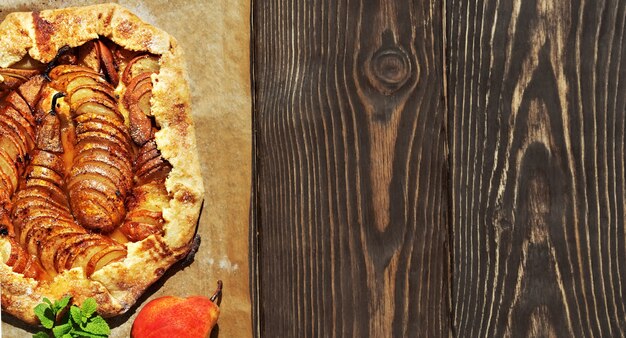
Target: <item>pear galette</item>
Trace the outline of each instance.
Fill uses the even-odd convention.
[[[9,14],[0,26],[0,278],[3,310],[29,323],[37,323],[33,309],[43,298],[58,299],[71,294],[74,303],[79,304],[88,297],[96,298],[100,315],[111,316],[125,312],[136,302],[137,298],[173,264],[188,253],[192,245],[203,196],[203,191],[181,49],[171,36],[143,22],[127,10],[114,3],[87,7]]]

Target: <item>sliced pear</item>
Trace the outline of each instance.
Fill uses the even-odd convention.
[[[94,272],[113,262],[118,261],[126,257],[127,252],[124,247],[120,246],[112,246],[95,254],[90,260],[87,265],[86,272],[87,276],[91,276]]]
[[[101,63],[99,50],[97,40],[93,40],[87,42],[78,48],[78,65],[80,65],[91,69],[96,72],[100,72],[100,65]]]
[[[37,133],[36,140],[36,144],[39,149],[51,152],[58,153],[63,153],[64,151],[62,140],[61,129],[61,124],[58,116],[50,114],[46,114],[39,129]]]
[[[119,75],[115,65],[115,62],[112,54],[108,47],[100,40],[98,39],[101,62],[101,67],[104,71],[111,84],[115,87],[119,84]]]
[[[149,223],[139,222],[130,220],[126,220],[122,226],[120,226],[120,230],[130,241],[135,242],[143,240],[149,236],[154,234],[161,235],[163,230],[161,226],[157,226]]]
[[[21,273],[27,278],[32,278],[41,280],[42,279],[47,279],[45,276],[46,274],[42,267],[40,266],[39,261],[36,256],[32,255],[28,255],[28,260],[23,272]]]
[[[82,71],[69,72],[64,74],[60,76],[52,82],[52,87],[58,90],[67,93],[68,91],[68,86],[73,92],[76,87],[83,85],[105,85],[106,81],[100,74],[91,72],[92,71],[80,70]]]
[[[26,180],[25,185],[27,187],[41,187],[47,189],[49,194],[48,196],[52,199],[58,201],[62,201],[65,197],[62,187],[58,186],[58,182],[53,182],[39,178],[33,177]]]
[[[127,150],[120,146],[108,140],[98,143],[88,142],[90,139],[86,139],[77,145],[77,151],[78,155],[74,158],[74,163],[78,164],[87,161],[100,161],[112,167],[121,172],[121,175],[130,178],[127,180],[129,183],[132,176],[132,168],[128,159],[129,155]]]
[[[158,57],[149,54],[145,54],[133,58],[126,66],[122,78],[123,83],[128,84],[131,80],[133,78],[142,73],[158,73],[160,69]]]
[[[42,208],[45,210],[49,210],[49,215],[69,215],[70,213],[69,208],[65,207],[50,199],[45,196],[33,193],[34,194],[28,195],[22,194],[16,197],[12,213],[15,218],[21,218],[28,213],[31,209],[35,207]]]
[[[19,173],[17,167],[10,161],[16,157],[11,156],[11,157],[6,154],[7,148],[3,148],[4,143],[2,138],[0,138],[0,169],[3,173],[3,177],[8,178],[10,185],[10,190],[12,194],[17,187],[18,183]]]
[[[54,222],[41,218],[30,224],[26,230],[24,243],[29,253],[32,254],[38,255],[41,249],[40,249],[51,236],[55,236],[62,233],[84,233],[84,230],[73,221],[69,222],[61,221]]]
[[[17,259],[13,262],[12,266],[12,270],[17,273],[22,273],[24,270],[28,262],[28,256],[24,250],[23,251],[19,245],[20,244],[15,243],[12,247],[12,248],[16,248],[17,254]]]
[[[30,149],[29,144],[32,144],[28,133],[21,129],[21,126],[11,118],[0,119],[0,138],[5,139],[7,143],[11,143],[11,145],[5,143],[0,149],[7,149],[4,147],[10,146],[14,147],[17,151],[15,154],[11,153],[11,156],[16,156],[12,159],[17,162],[18,158],[23,158]],[[1,112],[0,116],[2,116]]]
[[[84,72],[85,73],[71,74],[66,75],[71,78],[67,83],[65,87],[65,92],[69,94],[73,93],[76,89],[83,86],[94,87],[100,87],[109,89],[109,87],[105,80],[99,76],[92,74]],[[71,75],[75,75],[72,78]]]
[[[88,85],[82,85],[75,87],[73,91],[67,93],[70,103],[71,107],[75,110],[79,109],[81,103],[88,101],[89,102],[97,102],[108,107],[111,107],[111,109],[116,109],[115,103],[115,99],[111,91],[104,87],[99,87]]]
[[[84,113],[75,117],[75,123],[79,124],[88,122],[93,121],[101,123],[106,123],[109,127],[117,129],[113,132],[123,137],[126,143],[130,144],[130,137],[128,131],[128,129],[124,123],[118,119],[113,119],[106,115],[94,113]]]
[[[98,119],[94,118],[77,124],[76,129],[75,129],[78,136],[78,142],[80,142],[82,138],[81,136],[90,132],[103,133],[107,135],[106,138],[120,145],[126,149],[131,149],[130,140],[127,134],[123,132],[120,128],[115,125],[115,123],[110,123],[103,119]]]
[[[34,150],[32,154],[31,165],[45,167],[50,169],[54,171],[59,175],[63,176],[65,171],[63,159],[60,156],[50,152],[38,150]]]
[[[98,240],[100,236],[95,234],[89,233],[84,233],[82,234],[77,234],[66,239],[63,244],[63,249],[57,252],[55,256],[55,266],[57,271],[61,272],[68,269],[66,265],[68,260],[73,260],[73,258],[76,254],[81,249],[83,245],[88,245],[94,241],[92,240]]]
[[[5,102],[9,103],[20,115],[22,118],[28,122],[31,128],[35,127],[35,122],[32,110],[29,104],[17,92],[13,91],[6,97]]]
[[[94,74],[97,76],[101,77],[101,75],[91,69],[87,67],[74,65],[58,65],[51,70],[48,75],[51,79],[55,80],[59,80],[61,76],[72,73],[83,72]]]
[[[34,165],[30,165],[25,172],[27,179],[32,178],[36,178],[46,180],[51,183],[55,185],[60,189],[63,189],[63,183],[64,181],[63,176],[60,175],[55,171],[49,168],[42,166]]]
[[[76,177],[82,174],[93,173],[103,177],[110,181],[117,191],[119,191],[120,196],[125,196],[129,188],[127,178],[122,176],[120,171],[113,167],[101,161],[86,161],[82,160],[81,164],[73,167],[69,175]]]
[[[70,213],[69,206],[66,200],[55,200],[50,196],[50,192],[47,188],[43,187],[31,187],[27,189],[21,189],[16,193],[15,198],[15,204],[14,209],[17,208],[18,202],[25,200],[34,199],[44,201],[41,203],[48,203],[50,207],[59,210],[64,210]]]
[[[70,268],[81,267],[85,271],[87,270],[87,266],[92,257],[98,253],[108,248],[114,244],[106,240],[106,238],[102,238],[92,242],[88,245],[83,246],[78,250],[75,253],[71,258],[66,261],[66,268]]]
[[[106,191],[107,187],[100,181],[89,179],[79,179],[74,181],[70,180],[71,186],[68,186],[70,199],[70,203],[76,219],[83,227],[90,230],[100,232],[109,232],[113,230],[121,220],[125,212],[123,203],[116,203],[101,191]],[[111,197],[116,197],[114,190]]]
[[[0,188],[2,192],[0,195],[2,201],[7,201],[11,200],[11,196],[14,190],[14,181],[17,185],[17,181],[12,178],[11,173],[13,171],[8,171],[9,168],[6,167],[4,160],[0,158]],[[0,153],[0,157],[2,156]]]
[[[4,263],[9,266],[13,266],[20,256],[19,247],[15,241],[9,237],[4,236],[3,240],[9,241],[8,242],[10,246],[10,252],[8,258]]]
[[[57,234],[53,234],[48,237],[39,247],[38,254],[42,267],[52,276],[56,275],[60,271],[57,271],[55,262],[57,254],[61,252],[66,246],[66,241],[81,233],[73,232],[70,231]]]
[[[39,101],[41,93],[45,80],[43,76],[39,75],[32,78],[18,88],[19,94],[24,98],[25,102],[29,105],[31,112],[35,110],[35,104]]]
[[[111,106],[108,104],[104,104],[95,98],[86,98],[75,105],[74,113],[74,117],[76,117],[85,114],[97,114],[121,122],[125,121],[123,116],[116,107]]]
[[[11,127],[19,135],[21,140],[23,140],[24,144],[27,149],[32,149],[35,143],[35,137],[34,133],[35,131],[27,121],[21,117],[21,115],[13,108],[7,105],[1,114],[5,123]]]

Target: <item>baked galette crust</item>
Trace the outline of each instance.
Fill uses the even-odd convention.
[[[196,228],[204,193],[190,108],[190,98],[183,61],[183,52],[173,37],[141,20],[129,11],[115,3],[84,7],[70,8],[29,13],[11,13],[0,25],[0,67],[8,67],[24,58],[27,54],[34,59],[44,63],[52,61],[62,46],[75,47],[102,36],[127,50],[148,52],[160,56],[160,72],[152,75],[153,89],[151,103],[151,112],[159,128],[155,135],[156,144],[162,155],[173,167],[165,183],[170,199],[169,206],[162,211],[165,223],[163,235],[152,235],[141,241],[125,243],[128,253],[125,259],[110,264],[87,277],[79,267],[60,273],[51,281],[39,281],[14,272],[8,265],[0,263],[0,283],[2,287],[2,310],[14,315],[28,323],[38,323],[32,309],[46,297],[55,300],[71,293],[74,302],[79,304],[86,298],[91,297],[96,299],[99,305],[98,313],[106,317],[124,313],[135,303],[139,296],[169,268],[189,252]],[[10,248],[0,241],[0,258],[6,257]]]

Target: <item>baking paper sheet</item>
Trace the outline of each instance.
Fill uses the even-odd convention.
[[[117,2],[129,9],[145,21],[164,30],[177,39],[184,49],[192,94],[192,105],[203,177],[206,191],[204,206],[199,225],[199,231],[202,241],[194,260],[190,265],[178,264],[150,289],[128,313],[109,321],[113,328],[112,337],[128,337],[136,313],[150,300],[163,295],[186,296],[197,294],[211,296],[219,278],[225,283],[218,326],[212,336],[225,337],[248,337],[252,335],[248,261],[250,188],[251,176],[251,118],[249,37],[250,33],[250,6],[247,0],[143,1],[43,1],[3,0],[0,4],[0,21],[12,11],[27,11],[86,5],[108,2]],[[36,330],[3,313],[2,322],[2,337],[28,337]]]

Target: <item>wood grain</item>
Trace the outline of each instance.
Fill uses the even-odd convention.
[[[322,0],[305,1],[273,0],[253,2],[254,98],[255,157],[253,228],[253,265],[257,327],[257,334],[268,337],[362,337],[447,336],[449,332],[448,279],[448,224],[445,116],[443,92],[443,25],[441,3],[434,1],[338,1]]]
[[[452,298],[454,335],[462,337],[530,336],[535,337],[620,337],[626,334],[624,293],[626,284],[626,230],[624,226],[625,166],[624,150],[625,110],[625,43],[626,3],[622,1],[551,1],[529,0],[502,1],[494,0],[469,1],[449,0],[447,4],[448,93],[451,157],[451,220],[454,237]]]

